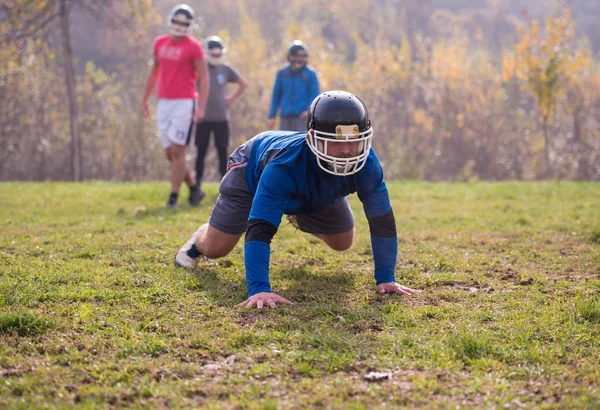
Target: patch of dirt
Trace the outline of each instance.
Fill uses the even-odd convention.
[[[354,334],[358,334],[368,332],[382,332],[383,328],[380,323],[375,320],[367,320],[365,321],[361,321],[353,324],[351,330]]]
[[[9,377],[19,377],[34,370],[34,369],[30,368],[26,369],[24,368],[11,368],[7,369],[0,369],[0,378]]]
[[[450,289],[463,291],[471,293],[492,293],[496,290],[490,286],[470,285],[464,285],[457,282],[451,285],[441,286],[435,289]]]
[[[262,320],[264,315],[261,315],[262,311],[257,313],[242,314],[233,320],[237,323],[237,324],[244,327],[251,328],[255,327],[256,324]]]

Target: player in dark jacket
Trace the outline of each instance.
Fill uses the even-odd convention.
[[[277,72],[272,92],[271,104],[269,111],[269,129],[274,129],[275,119],[279,111],[281,130],[301,131],[305,130],[307,113],[311,103],[320,92],[318,77],[314,69],[307,65],[308,61],[308,53],[306,45],[302,41],[296,40],[288,46],[287,57],[289,64]]]

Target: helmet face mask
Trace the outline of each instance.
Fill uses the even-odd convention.
[[[181,4],[174,7],[170,14],[168,23],[170,30],[170,34],[177,36],[184,36],[188,34],[192,31],[192,25],[194,18],[194,12],[192,8],[184,4]]]
[[[308,114],[307,125],[308,131],[306,137],[307,144],[315,156],[319,167],[326,172],[333,175],[344,176],[355,174],[363,168],[369,155],[371,148],[373,132],[366,108],[360,99],[346,91],[331,91],[320,94],[312,103]]]
[[[354,174],[361,170],[365,164],[371,148],[373,130],[371,127],[365,131],[359,133],[357,124],[337,127],[349,127],[356,130],[350,133],[342,131],[336,134],[323,132],[313,129],[308,130],[307,135],[307,142],[311,150],[316,157],[319,167],[330,174],[341,176],[346,176]],[[353,155],[338,156],[334,154],[340,149],[335,145],[342,144],[352,144],[357,143]]]

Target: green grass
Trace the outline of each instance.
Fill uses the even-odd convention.
[[[389,184],[398,227],[400,247],[397,276],[399,282],[422,291],[413,297],[375,294],[368,225],[356,196],[351,201],[357,221],[357,241],[349,252],[337,253],[283,222],[272,244],[272,288],[294,302],[295,306],[262,311],[234,308],[246,295],[241,243],[227,258],[206,263],[192,273],[172,267],[174,253],[207,218],[218,190],[215,184],[207,186],[208,195],[200,208],[164,209],[168,183],[131,184],[93,182],[81,184],[55,183],[0,183],[0,408],[150,408],[247,408],[254,409],[321,408],[367,409],[384,407],[461,408],[596,408],[600,407],[600,186],[596,183],[488,183],[442,184],[395,182]],[[368,382],[362,378],[369,371],[392,372],[391,380]]]

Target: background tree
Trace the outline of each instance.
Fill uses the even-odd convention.
[[[76,94],[77,82],[74,64],[70,17],[72,10],[76,7],[89,13],[109,27],[126,24],[132,20],[140,24],[138,9],[149,9],[151,5],[149,0],[139,2],[130,0],[104,0],[100,2],[89,0],[59,0],[49,1],[1,0],[0,9],[6,18],[0,27],[3,34],[2,44],[14,44],[18,47],[22,46],[24,41],[31,40],[37,46],[45,43],[53,45],[53,36],[58,30],[61,40],[62,64],[63,68],[69,112],[69,118],[71,142],[71,176],[74,181],[79,181],[83,179],[83,169],[81,163],[81,139],[79,129],[80,122],[78,102]]]
[[[247,78],[250,86],[232,109],[232,144],[241,143],[264,129],[270,94],[276,70],[285,64],[285,48],[294,37],[307,41],[313,66],[318,70],[323,89],[349,89],[367,102],[377,131],[374,145],[390,178],[423,178],[432,180],[515,179],[563,178],[600,180],[600,80],[597,55],[599,27],[585,23],[587,17],[600,13],[600,3],[509,0],[471,1],[330,0],[327,4],[314,0],[207,0],[201,5],[190,2],[197,9],[199,28],[194,34],[199,39],[219,33],[228,44],[228,60]],[[92,0],[64,0],[70,9],[73,61],[77,84],[75,93],[79,117],[77,124],[81,137],[81,161],[86,178],[126,180],[159,179],[168,177],[154,122],[142,120],[139,106],[154,37],[167,31],[163,18],[172,8],[172,1]],[[69,179],[72,160],[69,112],[61,38],[56,12],[59,0],[46,1],[0,0],[0,94],[0,179]],[[210,172],[214,157],[208,156],[208,178],[218,179],[217,171]]]
[[[559,94],[567,84],[568,73],[577,70],[584,61],[586,52],[575,47],[575,31],[570,9],[565,6],[558,17],[546,19],[546,28],[544,37],[540,33],[540,28],[537,20],[532,20],[523,28],[519,30],[519,41],[516,47],[519,60],[523,67],[521,71],[526,85],[533,94],[537,101],[543,125],[545,172],[546,178],[554,177],[551,155],[552,148],[549,127],[558,102]]]

